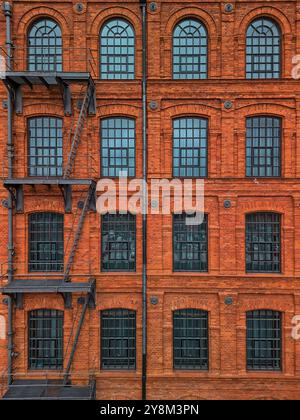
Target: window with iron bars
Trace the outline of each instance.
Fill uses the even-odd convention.
[[[63,333],[64,315],[61,311],[49,309],[40,309],[29,312],[28,318],[29,328],[29,369],[34,370],[63,370]]]
[[[133,26],[126,20],[118,18],[109,21],[105,23],[101,31],[100,40],[100,57],[101,63],[100,67],[101,79],[116,79],[131,80],[135,78],[135,35]]]
[[[173,320],[174,358],[174,369],[183,370],[208,370],[209,366],[208,329],[208,313],[205,311],[194,309],[184,309],[173,312]]]
[[[64,216],[61,214],[48,212],[50,213],[34,213],[29,216],[29,272],[62,272],[64,267]]]
[[[45,72],[63,72],[62,42],[62,35],[60,26],[52,19],[44,18],[34,22],[29,31],[28,36],[28,71]]]
[[[280,118],[265,116],[247,118],[246,162],[246,175],[249,177],[279,177],[281,174],[281,120]]]
[[[136,267],[136,217],[130,213],[124,214],[117,213],[119,214],[107,214],[102,217],[102,271],[135,271]]]
[[[256,273],[262,272],[269,273],[280,273],[281,269],[281,215],[274,213],[261,213],[248,214],[246,217],[246,271]]]
[[[102,176],[107,177],[116,177],[120,176],[120,172],[126,173],[128,177],[135,177],[135,119],[116,117],[118,118],[113,118],[103,119],[101,125],[101,158]]]
[[[246,40],[246,79],[264,79],[281,78],[281,32],[279,27],[275,21],[267,17],[263,17],[253,21],[248,28]]]
[[[33,177],[61,177],[63,174],[63,124],[62,119],[53,117],[35,117],[28,120],[28,135],[29,141],[28,146],[29,150],[28,167],[29,175]]]
[[[208,216],[205,214],[202,224],[196,225],[188,225],[187,222],[189,216],[186,214],[175,214],[173,217],[173,265],[174,271],[207,272],[208,270]],[[195,218],[195,215],[191,216]]]
[[[207,54],[208,38],[206,29],[202,23],[196,19],[190,18],[182,21],[175,27],[173,35],[173,79],[207,79]]]
[[[270,310],[256,310],[247,313],[247,369],[255,371],[281,371],[282,367],[281,357],[282,349],[282,313]]]
[[[103,370],[132,370],[136,369],[136,312],[131,310],[123,309],[114,309],[110,310],[101,311],[101,365]]]
[[[207,149],[208,137],[208,120],[204,118],[195,118],[189,117],[187,118],[180,118],[173,120],[173,173],[174,177],[180,177],[185,178],[194,177],[207,177],[207,167],[208,153]]]

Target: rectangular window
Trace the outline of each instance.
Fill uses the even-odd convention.
[[[134,370],[136,367],[136,313],[133,311],[122,309],[116,309],[114,310],[110,310],[102,311],[101,316],[101,365],[103,370]]]
[[[128,213],[129,214],[107,214],[102,217],[102,271],[135,271],[136,267],[136,217]]]
[[[29,368],[33,370],[59,370],[63,369],[63,325],[64,319],[63,312],[55,310],[50,310],[47,309],[43,310],[36,310],[29,313]]]
[[[281,119],[279,118],[261,116],[259,117],[247,118],[247,126],[246,163],[246,175],[249,177],[279,177],[281,174]]]
[[[29,216],[29,272],[62,272],[64,267],[64,217],[62,214],[52,213],[34,213]]]
[[[174,369],[191,370],[208,370],[209,359],[208,350],[208,312],[192,309],[185,309],[183,310],[175,311],[173,315],[174,341]]]
[[[185,214],[173,215],[173,252],[174,256],[173,259],[174,271],[206,272],[208,271],[208,218],[206,214],[204,217],[204,222],[200,225],[191,225],[187,224],[188,216]]]
[[[36,177],[61,177],[63,174],[63,124],[61,118],[45,117],[40,117],[36,118],[31,118],[28,123],[29,152],[28,163],[29,176]]]
[[[101,129],[101,146],[102,177],[119,177],[121,172],[125,173],[128,177],[135,177],[135,120],[127,118],[110,118],[102,120]]]
[[[269,310],[259,310],[247,313],[247,370],[260,371],[260,370],[267,371],[281,371],[281,359],[282,345],[281,340],[282,334],[281,330],[282,326],[282,317],[280,312],[276,312]]]
[[[253,272],[280,273],[281,269],[281,228],[280,215],[273,213],[254,213],[246,216],[246,268],[247,272]]]
[[[194,177],[207,177],[207,154],[208,131],[208,120],[204,118],[180,118],[173,121],[173,173],[174,177],[181,177],[185,178]]]

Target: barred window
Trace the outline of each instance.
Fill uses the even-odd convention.
[[[208,370],[209,365],[208,332],[208,312],[195,309],[184,309],[173,312],[174,344],[174,369],[193,370]]]
[[[196,19],[190,18],[182,21],[175,27],[173,35],[173,79],[207,79],[207,53],[208,41],[207,32],[205,26],[199,21]]]
[[[134,370],[136,367],[136,312],[131,310],[121,309],[113,309],[111,310],[102,311],[101,316],[101,361],[102,369],[107,370]]]
[[[63,124],[62,119],[53,117],[35,117],[29,119],[28,124],[29,151],[28,166],[29,175],[35,177],[61,177],[63,174]]]
[[[63,332],[64,314],[60,311],[48,309],[33,310],[29,314],[29,368],[33,370],[59,370],[63,369]]]
[[[107,214],[102,217],[102,271],[135,271],[136,267],[136,216],[129,214],[121,214]]]
[[[282,367],[281,364],[282,342],[282,313],[270,310],[257,310],[247,313],[247,370],[259,371],[263,370],[268,371],[280,371]]]
[[[173,120],[173,173],[174,177],[207,177],[207,162],[208,124],[208,120],[204,118],[180,118]]]
[[[55,72],[63,72],[62,63],[63,65],[62,56],[62,35],[60,26],[52,19],[44,18],[34,22],[29,31],[28,36],[28,71]]]
[[[249,79],[263,79],[280,78],[281,74],[281,32],[279,27],[276,22],[266,17],[262,17],[253,21],[248,28],[246,40],[246,77]]]
[[[101,31],[100,42],[101,66],[101,79],[135,79],[135,35],[133,26],[126,20],[118,18],[109,21],[105,23]]]
[[[189,216],[185,214],[178,214],[173,216],[173,260],[174,271],[208,272],[208,218],[206,214],[203,223],[199,225],[186,224]]]
[[[128,118],[119,118],[108,118],[102,120],[101,129],[101,142],[102,148],[101,153],[102,161],[102,176],[111,177],[119,177],[120,172],[126,172],[129,177],[135,177],[135,120]]]
[[[281,118],[263,116],[259,116],[257,117],[247,118],[247,123],[246,166],[246,175],[249,177],[279,177],[281,173]]]
[[[254,213],[246,216],[246,268],[247,272],[262,272],[279,273],[281,269],[281,215],[274,213]]]
[[[50,213],[34,213],[29,216],[29,272],[62,272],[64,265],[64,216],[61,214],[48,212]]]

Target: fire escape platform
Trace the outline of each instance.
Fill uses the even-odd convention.
[[[64,299],[66,309],[70,309],[72,304],[72,294],[79,293],[83,293],[90,296],[89,308],[95,308],[95,279],[89,279],[89,281],[83,283],[67,282],[62,279],[57,280],[51,279],[29,280],[23,280],[15,280],[1,288],[0,289],[0,293],[14,298],[17,308],[22,310],[23,304],[23,294],[61,294]]]
[[[95,400],[95,385],[92,384],[86,387],[68,385],[64,386],[63,382],[58,380],[47,381],[31,380],[16,380],[9,388],[3,398],[5,400]]]
[[[33,71],[13,72],[8,71],[5,75],[4,82],[13,94],[15,109],[16,113],[18,114],[22,113],[23,107],[23,102],[22,87],[26,86],[31,89],[35,86],[43,86],[48,89],[51,87],[56,86],[61,87],[65,112],[66,115],[72,115],[72,97],[70,89],[70,85],[75,84],[88,84],[92,81],[90,73],[82,72],[37,72]],[[89,108],[89,113],[94,115],[96,111],[95,88],[94,91],[94,97]]]
[[[50,187],[53,186],[57,186],[61,189],[63,196],[65,205],[65,209],[66,213],[72,212],[72,186],[89,186],[90,188],[95,186],[95,181],[88,179],[75,179],[53,178],[20,178],[18,179],[6,179],[3,184],[5,188],[11,192],[16,205],[16,210],[19,214],[24,212],[24,186],[38,186],[45,185]],[[91,199],[91,204],[90,209],[94,211],[96,210],[96,196],[95,194],[92,201]]]

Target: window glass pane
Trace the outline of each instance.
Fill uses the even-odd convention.
[[[28,34],[28,71],[51,72],[63,72],[62,63],[62,36],[60,27],[56,22],[50,19],[45,18],[34,22]]]
[[[281,332],[282,324],[282,317],[280,312],[276,312],[269,310],[258,310],[247,313],[247,370],[264,371],[281,371],[282,334]]]
[[[252,22],[247,31],[246,50],[246,77],[249,79],[259,79],[280,78],[280,68],[279,64],[281,59],[281,34],[279,26],[271,19],[264,17]]]
[[[185,214],[173,215],[173,245],[174,271],[208,272],[208,218],[206,214],[202,225],[188,225],[186,222],[188,216]]]
[[[62,214],[52,213],[34,213],[29,216],[29,272],[62,272],[64,267],[64,217]]]
[[[37,310],[29,312],[29,368],[33,370],[59,370],[63,369],[63,328],[64,316],[62,311],[43,309],[45,310]]]
[[[127,118],[110,118],[102,120],[101,129],[101,145],[102,163],[101,167],[102,171],[102,176],[109,177],[116,177],[120,176],[120,172],[126,173],[128,177],[135,177],[135,120]]]
[[[280,215],[273,213],[254,213],[246,216],[246,268],[247,272],[269,272],[280,273],[281,269],[281,228]]]
[[[173,323],[174,369],[193,370],[208,370],[208,362],[209,358],[208,353],[208,312],[194,309],[185,309],[181,310],[175,311],[173,315]]]
[[[102,311],[101,316],[101,361],[102,369],[109,370],[131,370],[136,368],[136,313],[133,311],[122,309],[115,309],[113,310]]]
[[[29,119],[28,125],[28,145],[29,149],[28,164],[28,170],[29,176],[38,177],[61,177],[63,174],[63,127],[61,119],[52,117],[37,117]]]
[[[206,29],[200,21],[190,18],[182,21],[175,27],[173,35],[173,79],[207,79],[207,34]]]
[[[121,19],[115,19],[106,22],[102,29],[100,37],[100,49],[101,61],[100,70],[102,79],[135,79],[135,37],[134,30],[131,24],[125,20]]]
[[[207,154],[208,126],[208,120],[204,118],[180,118],[173,121],[173,171],[174,177],[207,177]]]
[[[136,267],[136,217],[128,213],[129,214],[107,214],[102,217],[102,271],[135,271]]]

